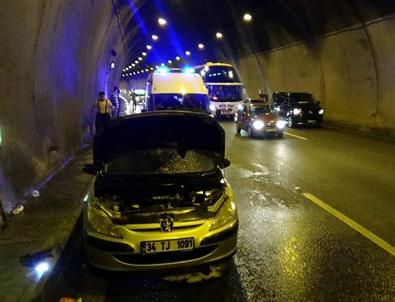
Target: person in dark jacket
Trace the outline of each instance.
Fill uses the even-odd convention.
[[[118,117],[120,112],[120,108],[119,97],[120,91],[117,86],[114,86],[113,91],[110,97],[110,101],[111,101],[114,107],[113,113],[112,114],[113,118]]]

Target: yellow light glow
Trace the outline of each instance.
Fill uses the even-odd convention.
[[[167,20],[166,20],[163,18],[158,18],[158,22],[160,26],[164,26],[167,25]]]
[[[243,20],[246,22],[251,22],[252,20],[252,15],[248,13],[245,13],[243,17]]]

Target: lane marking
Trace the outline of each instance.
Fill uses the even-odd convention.
[[[304,140],[309,141],[310,139],[297,135],[290,133],[286,131],[284,131],[285,134],[290,136]]]
[[[371,241],[389,253],[393,256],[395,256],[395,247],[394,247],[364,227],[335,209],[316,197],[311,194],[307,193],[303,193],[304,196],[311,201],[340,220]]]

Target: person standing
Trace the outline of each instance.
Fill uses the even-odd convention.
[[[100,133],[108,123],[111,118],[111,113],[114,107],[110,100],[107,99],[104,92],[99,92],[99,97],[96,101],[92,108],[96,108],[97,110],[95,124],[96,131],[93,137],[93,166],[85,165],[84,171],[88,171],[96,173],[101,169],[102,165],[101,161],[98,160],[96,155],[95,149],[96,151],[95,145]]]
[[[111,101],[114,107],[113,114],[112,113],[113,117],[114,118],[119,116],[120,108],[119,97],[120,91],[117,86],[114,86],[113,91],[110,97],[110,101]]]
[[[97,110],[96,117],[95,125],[96,129],[96,133],[97,133],[103,129],[110,120],[111,118],[111,111],[112,113],[114,107],[111,101],[106,98],[104,92],[99,92],[99,97],[94,106],[96,106]]]

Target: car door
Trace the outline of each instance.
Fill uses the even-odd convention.
[[[280,106],[279,115],[284,118],[287,117],[290,110],[290,104],[289,99],[285,97],[281,97],[280,102]]]

